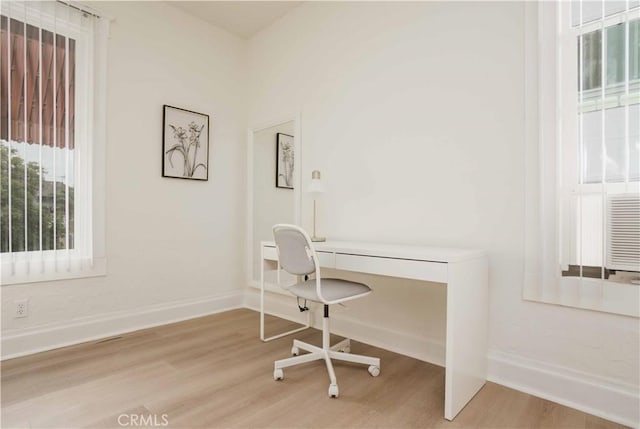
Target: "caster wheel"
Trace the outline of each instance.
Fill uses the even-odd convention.
[[[375,377],[379,376],[380,372],[380,368],[377,366],[372,365],[368,367],[368,372],[369,372],[371,376]]]
[[[291,354],[294,356],[298,356],[299,355],[299,351],[298,347],[293,346],[291,350]]]
[[[279,380],[283,380],[284,376],[283,371],[282,369],[275,369],[274,372],[274,380],[279,381]]]
[[[328,391],[328,395],[332,398],[336,398],[339,396],[339,392],[337,384],[331,384]]]

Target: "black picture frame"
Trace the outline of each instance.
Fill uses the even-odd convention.
[[[163,110],[162,155],[162,177],[208,181],[209,171],[209,143],[210,126],[209,115],[164,104]]]
[[[282,133],[276,133],[276,169],[275,182],[276,188],[290,189],[294,189],[293,183],[295,154],[294,141],[294,136]]]

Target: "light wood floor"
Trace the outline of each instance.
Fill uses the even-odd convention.
[[[127,334],[117,338],[65,348],[1,362],[1,427],[94,428],[119,428],[118,419],[133,428],[129,415],[144,416],[149,427],[164,424],[163,413],[171,428],[358,428],[362,427],[407,428],[615,428],[619,426],[596,417],[491,383],[487,384],[452,423],[443,419],[444,375],[443,368],[353,341],[351,352],[381,357],[383,373],[377,378],[370,377],[364,366],[341,363],[335,365],[340,391],[339,400],[327,397],[328,379],[323,362],[285,369],[285,381],[277,382],[272,379],[273,360],[290,356],[291,336],[263,344],[258,338],[258,313],[248,310],[235,310],[229,312]],[[294,335],[303,340],[320,344],[320,331],[310,330]],[[290,323],[273,318],[267,324],[268,330],[281,330]]]

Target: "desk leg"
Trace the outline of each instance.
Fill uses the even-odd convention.
[[[487,258],[479,258],[470,260],[448,264],[447,305],[446,350],[445,401],[445,419],[452,420],[481,388],[485,383],[487,375],[488,329],[488,265]]]
[[[260,288],[260,338],[263,342],[267,342],[279,338],[298,332],[308,329],[311,325],[311,315],[309,311],[307,311],[307,322],[303,327],[292,330],[269,337],[265,339],[265,303],[264,288],[265,284],[264,279],[264,269],[265,265],[264,252],[264,248],[261,246],[261,253]],[[279,272],[278,275],[278,284],[280,280]]]

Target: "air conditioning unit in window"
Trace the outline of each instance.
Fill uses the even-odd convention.
[[[606,267],[612,270],[631,271],[640,272],[640,194],[635,193],[631,194],[615,194],[609,195],[607,203],[607,263]]]

